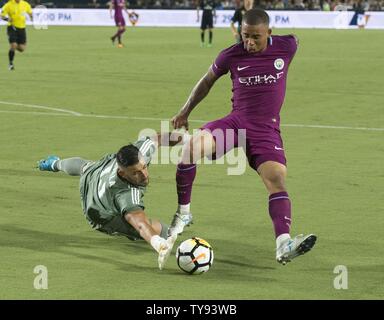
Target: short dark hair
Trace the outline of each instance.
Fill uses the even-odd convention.
[[[266,11],[263,11],[265,10],[255,8],[247,11],[246,12],[243,17],[243,22],[249,25],[255,25],[264,24],[268,26],[269,26],[269,17]]]
[[[129,144],[120,148],[116,155],[117,164],[123,167],[128,167],[134,165],[136,165],[139,161],[139,149],[135,146],[133,144]]]

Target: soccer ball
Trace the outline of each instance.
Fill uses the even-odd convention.
[[[193,237],[193,238],[186,240],[181,243],[177,249],[176,253],[177,263],[181,270],[187,273],[192,274],[200,274],[208,271],[212,265],[214,257],[212,248],[208,242],[203,239],[197,237]]]

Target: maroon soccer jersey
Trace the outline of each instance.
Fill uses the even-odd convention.
[[[286,82],[289,65],[294,56],[297,49],[297,45],[295,37],[289,35],[285,36],[270,36],[267,47],[263,52],[257,53],[248,53],[244,48],[242,43],[234,45],[222,51],[218,56],[212,66],[214,73],[218,76],[225,74],[229,71],[231,75],[233,96],[232,101],[233,111],[244,116],[252,122],[258,123],[260,122],[271,121],[278,125],[280,121],[279,114],[284,100],[286,88]]]
[[[297,44],[294,36],[273,36],[269,38],[268,45],[264,52],[254,53],[248,53],[244,48],[244,43],[236,44],[222,51],[218,56],[212,66],[213,71],[218,77],[230,72],[232,81],[232,112],[225,117],[205,124],[202,129],[211,130],[216,142],[216,151],[212,158],[218,158],[235,147],[241,147],[245,149],[251,167],[257,169],[260,164],[266,161],[274,161],[286,165],[286,161],[283,143],[280,134],[280,119],[279,115],[285,96],[288,67],[294,56],[297,49]]]
[[[123,12],[125,0],[113,0],[114,7],[115,13],[114,11],[115,19],[123,18]]]
[[[114,18],[116,26],[124,26],[126,25],[123,13],[124,8],[125,0],[113,0],[114,6]]]

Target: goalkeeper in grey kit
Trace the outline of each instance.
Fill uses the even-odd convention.
[[[117,153],[109,154],[98,161],[86,160],[78,157],[74,158],[62,159],[56,156],[50,156],[38,162],[38,166],[41,171],[63,172],[73,176],[80,176],[80,193],[82,206],[85,216],[92,228],[109,235],[122,235],[132,240],[145,240],[159,253],[158,262],[159,268],[163,269],[178,235],[167,237],[168,226],[157,220],[148,218],[144,210],[143,197],[149,182],[148,167],[151,161],[152,156],[156,149],[157,145],[176,145],[184,138],[179,134],[176,140],[170,140],[170,133],[163,135],[158,135],[154,137],[144,137],[133,143],[122,147]]]

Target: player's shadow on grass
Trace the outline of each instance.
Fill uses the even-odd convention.
[[[105,264],[111,264],[122,270],[131,271],[152,271],[157,270],[157,266],[154,264],[153,268],[147,268],[141,264],[132,262],[128,259],[118,260],[119,258],[104,257],[105,250],[121,253],[136,257],[138,256],[153,255],[152,249],[143,241],[131,241],[123,237],[115,237],[104,235],[100,233],[100,238],[97,231],[92,231],[96,234],[91,236],[70,235],[48,232],[43,232],[7,224],[5,225],[0,225],[0,243],[9,248],[20,248],[43,253],[47,253],[52,252],[75,257],[81,259],[93,260]],[[83,249],[89,250],[90,253],[78,252]],[[136,261],[139,259],[131,259]]]
[[[156,264],[156,255],[152,248],[144,241],[131,241],[122,237],[114,237],[105,235],[98,232],[89,230],[89,234],[81,235],[75,234],[71,235],[35,230],[3,223],[0,227],[0,242],[4,246],[10,248],[19,248],[33,251],[47,255],[52,253],[109,265],[126,272],[146,272],[151,273],[159,271]],[[219,280],[223,277],[228,281],[275,281],[273,279],[261,276],[262,272],[276,269],[270,264],[275,262],[270,257],[270,252],[261,248],[230,240],[214,239],[215,246],[214,251],[215,256],[213,268],[214,272],[209,272],[209,278],[215,281]],[[184,276],[182,272],[170,268],[163,274],[170,276]],[[141,262],[153,258],[153,266],[147,267]],[[127,256],[121,259],[121,253]],[[168,261],[170,267],[173,261]],[[244,270],[239,273],[239,269]]]
[[[274,259],[274,251],[271,252],[261,246],[252,245],[239,241],[219,239],[210,239],[212,240],[214,256],[213,264],[210,271],[203,277],[205,281],[213,280],[214,282],[221,281],[229,282],[233,281],[238,282],[248,282],[252,283],[253,281],[264,282],[272,282],[277,280],[272,277],[265,276],[271,272],[272,272],[279,267]],[[183,275],[185,274],[178,271],[168,271],[174,275]]]
[[[276,269],[271,266],[271,260],[273,263],[274,251],[271,252],[261,246],[253,245],[243,242],[237,242],[232,239],[231,240],[217,239],[213,239],[214,247],[215,261],[221,264],[229,266],[233,268],[241,267],[254,269],[261,270],[271,270]]]

